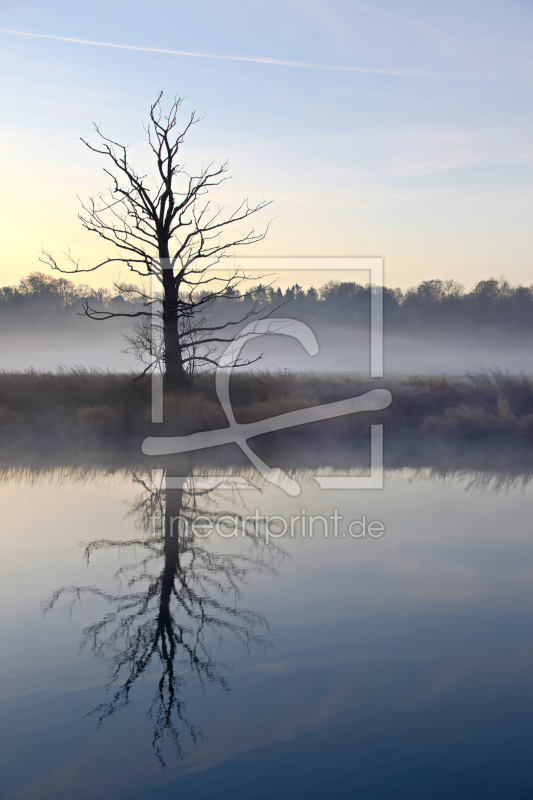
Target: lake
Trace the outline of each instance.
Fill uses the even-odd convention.
[[[81,469],[5,470],[0,485],[2,515],[1,602],[1,796],[10,800],[216,798],[358,798],[364,800],[463,798],[530,798],[533,784],[533,612],[532,486],[526,477],[466,472],[443,475],[428,469],[388,469],[382,490],[320,490],[309,471],[298,472],[301,494],[293,498],[268,483],[256,489],[211,488],[197,475],[189,475],[183,488],[167,488],[165,473]]]

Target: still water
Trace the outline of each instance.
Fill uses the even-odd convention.
[[[439,477],[428,471],[398,470],[386,473],[384,490],[319,492],[311,474],[300,473],[301,497],[291,498],[269,485],[242,492],[221,488],[208,490],[192,476],[182,489],[166,489],[163,473],[14,471],[4,473],[0,486],[2,525],[0,573],[1,631],[1,796],[10,800],[220,798],[357,798],[364,800],[399,798],[530,798],[533,793],[533,546],[531,528],[532,489],[528,482],[464,474]]]

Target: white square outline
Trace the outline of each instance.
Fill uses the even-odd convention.
[[[365,271],[370,272],[370,371],[370,378],[383,377],[384,369],[383,291],[384,271],[384,258],[379,256],[275,255],[264,255],[260,256],[242,255],[242,260],[306,260],[310,261],[327,260],[345,260],[363,261],[364,265],[345,267],[333,267],[314,266],[298,267],[283,265],[275,268],[276,272],[330,271],[343,272]],[[370,475],[357,477],[338,475],[334,477],[315,475],[314,479],[322,489],[382,489],[384,484],[383,453],[383,424],[371,425],[371,442]],[[163,373],[154,371],[151,375],[151,421],[155,424],[163,422]],[[224,486],[233,486],[237,480],[240,489],[257,489],[243,478],[237,479],[233,476],[203,476],[202,485],[204,490]],[[166,477],[167,489],[182,487],[188,479],[184,477]],[[152,324],[157,312],[155,302],[152,306]],[[151,281],[153,295],[155,276],[152,272]],[[236,256],[228,254],[223,257],[236,260]],[[248,267],[251,271],[260,269],[257,267]]]

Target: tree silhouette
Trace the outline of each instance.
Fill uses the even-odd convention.
[[[189,131],[199,120],[194,111],[180,128],[178,118],[182,99],[176,97],[166,114],[161,109],[162,91],[150,108],[146,131],[150,155],[155,166],[153,181],[137,171],[130,161],[127,147],[104,135],[98,126],[94,126],[100,142],[96,146],[81,139],[90,150],[105,157],[110,165],[103,170],[112,182],[109,189],[83,204],[79,218],[84,228],[115,248],[116,252],[95,265],[85,268],[67,251],[67,266],[61,266],[55,257],[43,247],[41,261],[61,272],[92,272],[106,265],[124,266],[139,277],[155,279],[156,290],[131,284],[115,284],[121,294],[135,294],[141,305],[137,310],[115,311],[96,309],[86,302],[83,312],[94,321],[120,317],[159,318],[166,385],[172,389],[185,388],[190,384],[193,365],[217,365],[215,346],[234,339],[226,334],[256,312],[251,309],[241,318],[210,327],[204,313],[215,303],[229,297],[233,299],[246,296],[247,277],[239,267],[222,267],[221,259],[235,247],[256,243],[264,238],[266,230],[258,232],[253,228],[246,233],[241,232],[243,223],[269,204],[263,201],[251,206],[246,199],[232,212],[224,213],[220,207],[214,207],[206,196],[227,179],[228,164],[209,164],[194,174],[189,173],[181,160],[180,149]],[[146,366],[145,373],[160,363],[155,357]],[[154,306],[161,311],[154,315]]]
[[[183,737],[195,744],[202,736],[186,715],[182,694],[186,684],[192,677],[204,685],[212,682],[227,690],[226,666],[213,659],[208,639],[233,636],[247,648],[252,644],[265,644],[268,640],[268,623],[260,613],[240,607],[242,585],[250,571],[274,570],[273,556],[281,555],[280,549],[265,549],[261,531],[245,529],[252,539],[249,553],[222,553],[210,548],[204,540],[193,534],[188,522],[207,512],[198,506],[198,500],[209,494],[164,488],[164,477],[157,487],[138,476],[134,477],[144,490],[130,511],[135,518],[142,536],[125,541],[98,539],[84,546],[87,565],[97,550],[133,550],[142,553],[133,562],[121,565],[114,577],[125,582],[126,591],[108,592],[92,586],[67,586],[56,590],[44,606],[47,612],[62,600],[72,604],[86,596],[98,597],[108,603],[109,609],[102,618],[84,628],[80,647],[89,647],[96,656],[112,656],[112,667],[108,687],[111,697],[92,711],[98,715],[98,728],[109,717],[128,705],[132,691],[142,677],[150,673],[158,674],[157,686],[149,711],[153,724],[153,746],[160,762],[165,766],[164,743],[170,741],[179,760],[184,752]],[[211,519],[222,519],[222,512],[210,510]]]

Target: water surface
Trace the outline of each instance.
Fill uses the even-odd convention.
[[[14,471],[4,474],[0,487],[3,529],[0,590],[2,609],[1,725],[2,798],[49,798],[227,798],[527,798],[532,788],[533,550],[530,525],[531,489],[528,481],[463,474],[442,478],[427,471],[388,471],[383,491],[319,492],[311,474],[301,473],[302,496],[292,499],[268,484],[254,492],[205,491],[191,478],[184,491],[166,489],[161,473]],[[231,537],[232,519],[209,536],[197,537],[183,527],[201,514],[213,521],[225,513],[240,521],[239,536]],[[241,520],[254,514],[296,519],[293,536],[268,537],[265,525]],[[301,533],[302,508],[307,516],[341,516],[337,529],[316,522],[313,537]],[[343,536],[350,522],[381,522],[382,536]],[[280,520],[268,522],[272,533],[281,532]],[[171,517],[183,516],[181,525],[171,527]]]

